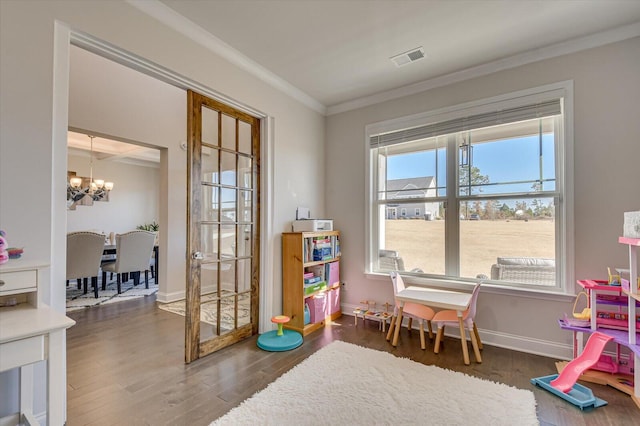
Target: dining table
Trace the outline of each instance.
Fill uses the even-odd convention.
[[[408,302],[425,305],[437,308],[455,310],[459,321],[461,341],[463,354],[463,360],[466,365],[470,364],[463,319],[464,311],[468,308],[472,298],[472,294],[450,290],[414,286],[410,286],[398,292],[395,297],[400,303],[396,324],[402,324],[402,316],[404,304]],[[471,331],[470,336],[476,359],[478,363],[482,362],[478,344],[475,334]],[[397,346],[399,335],[400,327],[396,327],[392,343],[393,347]]]

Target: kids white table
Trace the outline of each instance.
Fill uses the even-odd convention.
[[[470,363],[463,320],[463,312],[468,308],[473,294],[454,291],[412,286],[401,291],[396,294],[395,298],[400,301],[400,307],[398,313],[397,324],[402,324],[402,316],[404,303],[409,302],[425,305],[438,308],[455,310],[458,316],[464,363],[467,365]],[[470,333],[471,340],[477,362],[482,362],[478,344],[474,333]],[[397,346],[399,332],[401,327],[396,327],[392,345]]]

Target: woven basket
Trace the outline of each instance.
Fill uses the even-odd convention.
[[[589,297],[587,293],[583,291],[580,291],[576,296],[576,298],[574,302],[573,311],[573,317],[580,320],[590,320],[591,316],[591,310],[589,306]],[[579,299],[581,295],[584,295],[587,301],[587,307],[586,307],[581,311],[583,312],[576,312],[576,306]]]

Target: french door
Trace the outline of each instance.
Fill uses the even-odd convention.
[[[259,175],[260,120],[234,108],[192,91],[188,91],[188,146],[187,150],[188,170],[188,268],[186,301],[185,359],[187,363],[244,339],[257,333],[259,308]]]

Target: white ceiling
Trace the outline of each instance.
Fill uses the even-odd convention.
[[[175,29],[194,35],[194,23],[215,37],[209,39],[227,45],[253,64],[255,73],[271,73],[313,98],[331,112],[357,100],[422,82],[435,81],[462,74],[467,78],[482,71],[488,72],[538,59],[640,35],[640,0],[349,0],[241,0],[231,1],[165,0],[146,2],[130,0],[132,4],[161,20],[173,22]],[[390,61],[390,57],[420,46],[424,47],[427,58],[399,68]]]
[[[160,161],[160,152],[158,149],[150,148],[96,136],[93,140],[93,158],[96,160],[118,161],[133,164],[149,166],[157,166]],[[68,131],[67,147],[69,155],[89,156],[91,145],[91,140],[87,134],[72,131]]]
[[[233,0],[127,0],[130,4],[216,52],[242,68],[323,113],[335,113],[537,60],[633,37],[640,36],[640,0]],[[94,141],[95,158],[146,164],[160,162],[158,150],[96,137]],[[402,67],[396,67],[389,58],[420,46],[424,47],[427,58]],[[88,155],[89,139],[85,134],[69,132],[69,153]]]

